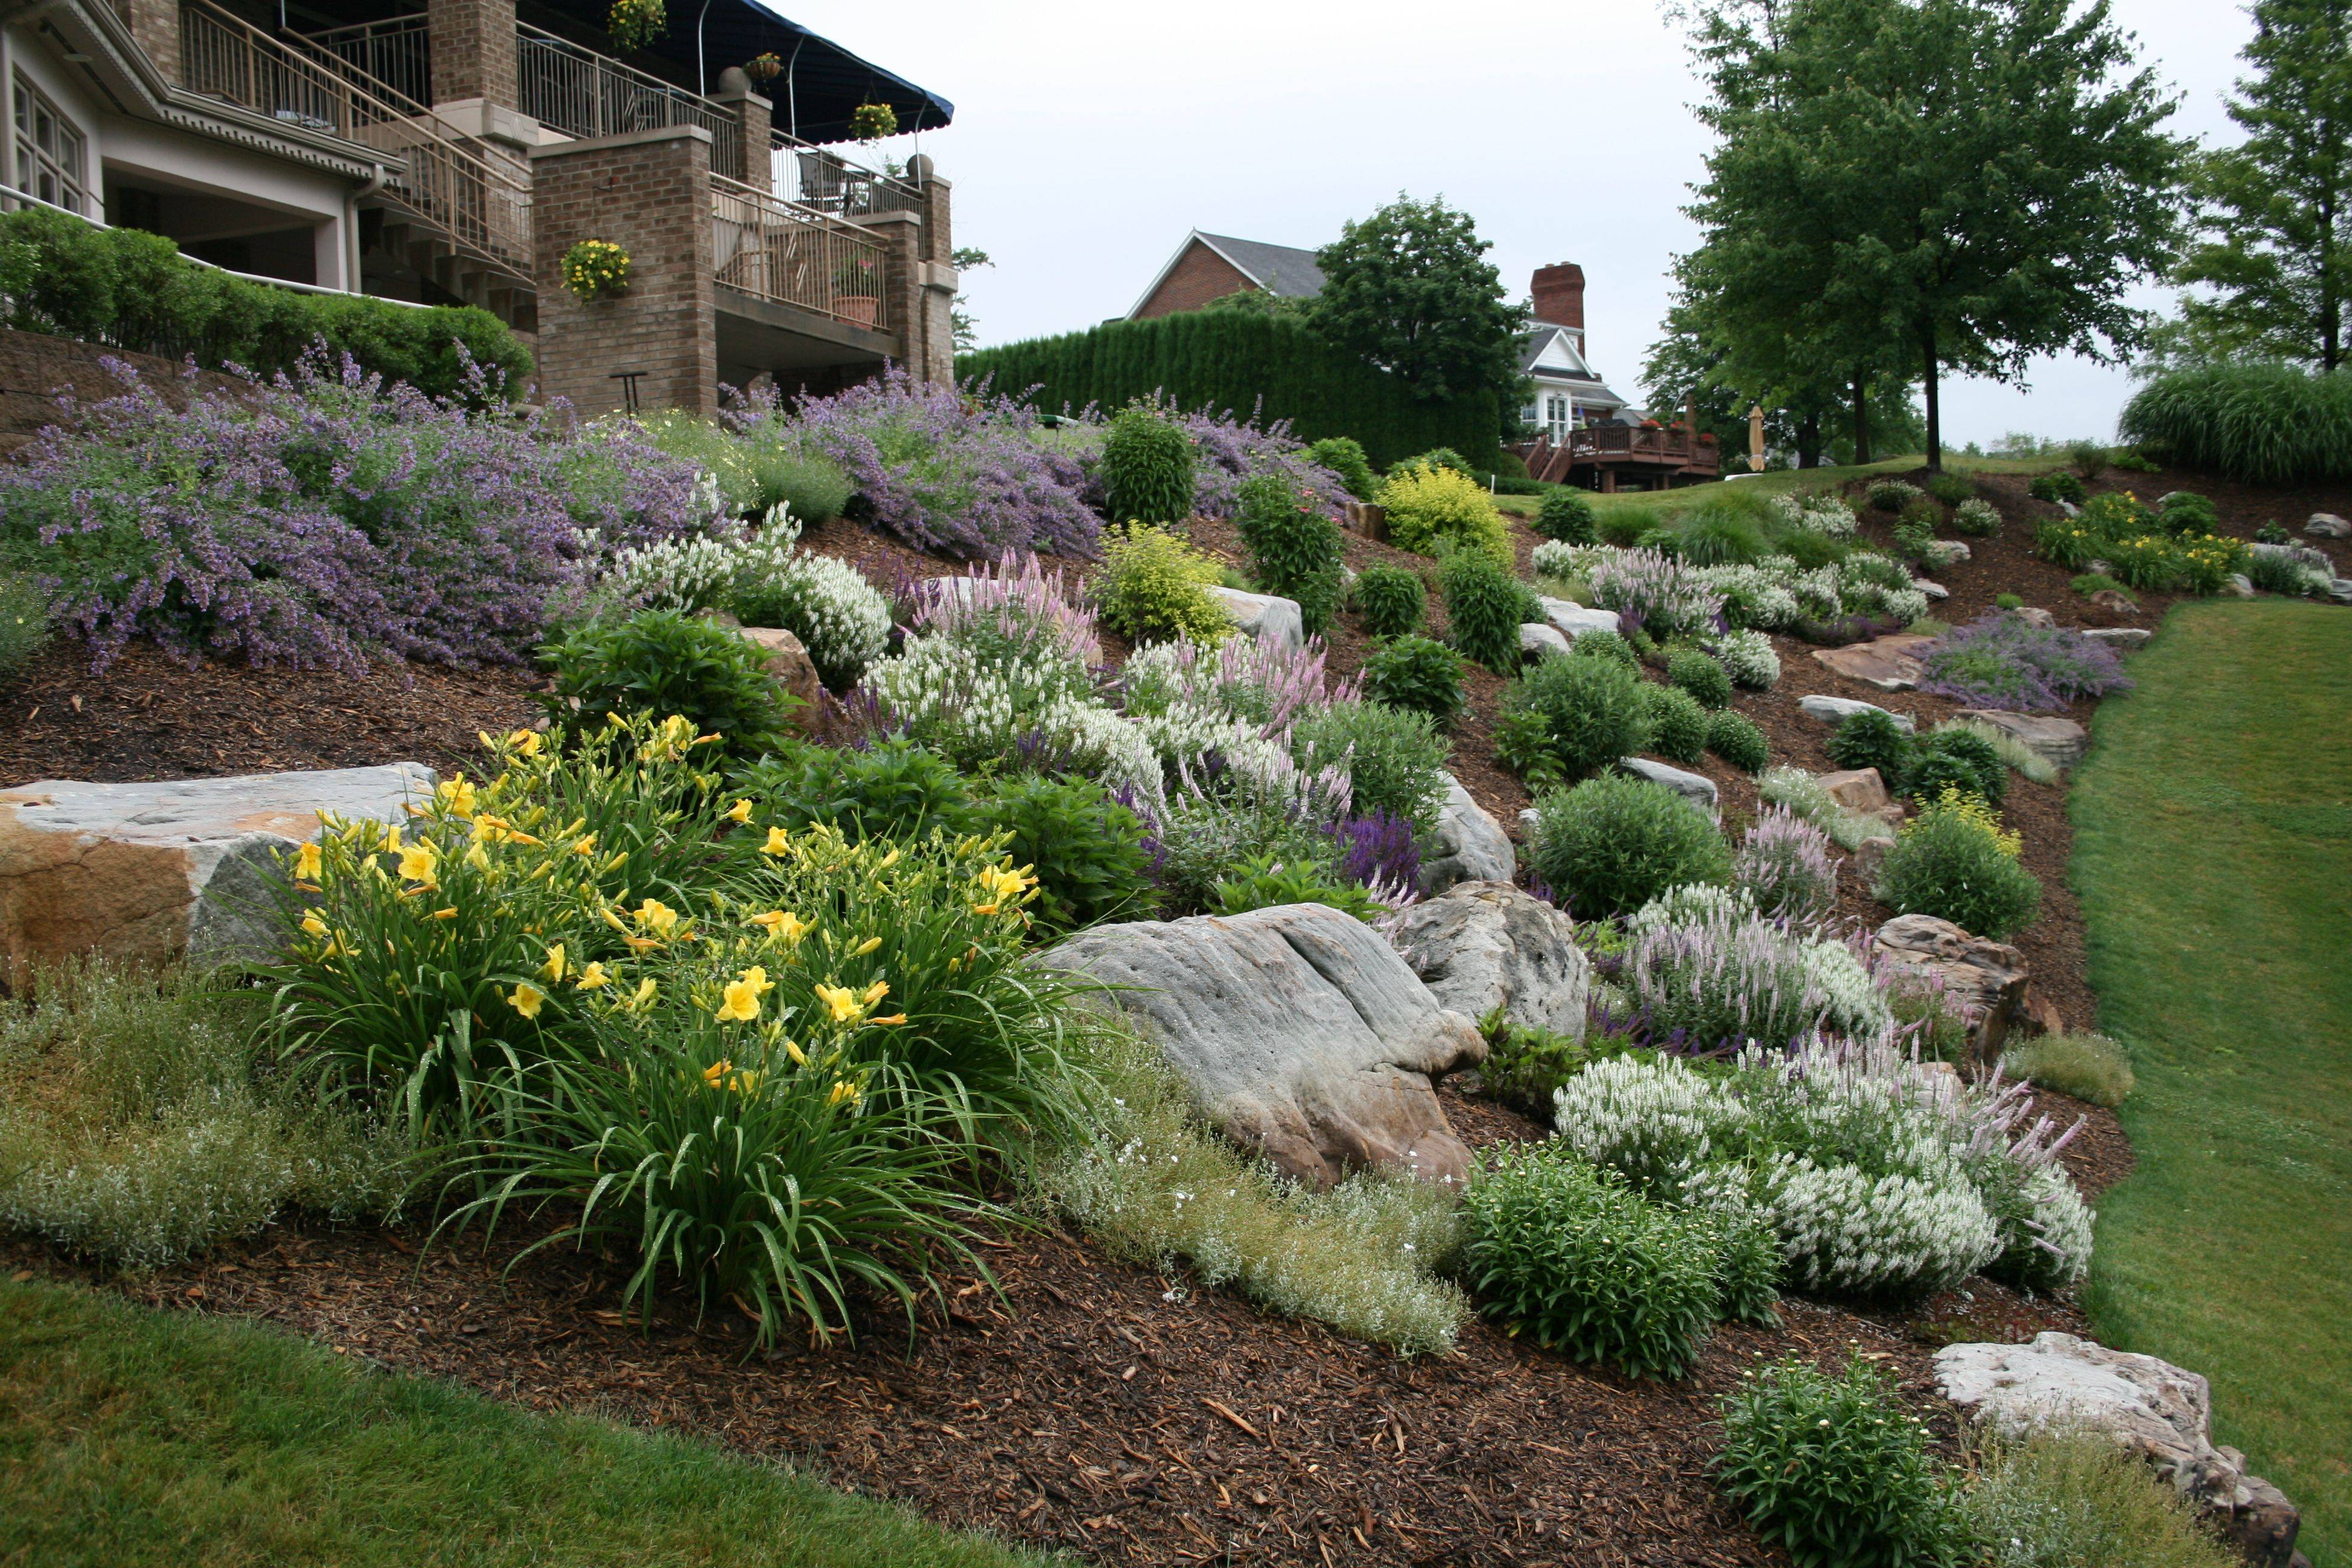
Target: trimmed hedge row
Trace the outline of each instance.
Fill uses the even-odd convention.
[[[321,339],[331,352],[348,352],[363,368],[438,396],[465,394],[467,378],[459,347],[478,365],[504,374],[509,395],[519,395],[532,368],[530,353],[510,331],[491,313],[474,307],[415,308],[364,297],[306,294],[255,283],[188,262],[167,237],[132,229],[96,229],[66,214],[30,207],[0,216],[0,319],[9,327],[175,358],[192,354],[207,370],[229,363],[265,377],[288,368]]]
[[[1035,405],[1049,412],[1097,404],[1108,409],[1158,392],[1186,410],[1204,405],[1246,416],[1255,408],[1265,424],[1286,418],[1298,439],[1353,437],[1380,468],[1438,447],[1452,447],[1483,467],[1491,467],[1497,453],[1499,415],[1491,395],[1440,405],[1419,402],[1394,378],[1331,346],[1296,317],[1209,311],[1107,322],[1088,330],[960,354],[955,362],[958,380],[992,375],[995,390],[1017,395],[1036,388]]]

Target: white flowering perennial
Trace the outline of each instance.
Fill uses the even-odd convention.
[[[1738,687],[1763,691],[1773,688],[1781,675],[1780,660],[1768,636],[1759,630],[1740,629],[1726,633],[1710,644],[1711,650]]]
[[[1640,617],[1643,629],[1660,640],[1677,636],[1697,636],[1714,631],[1724,608],[1721,595],[1714,590],[1705,574],[1658,550],[1612,550],[1593,564],[1588,574],[1597,606]]]
[[[1774,510],[1789,527],[1841,540],[1854,535],[1859,521],[1852,506],[1835,493],[1813,492],[1797,492],[1774,495],[1769,501]]]
[[[2078,1279],[2089,1261],[2092,1215],[2053,1158],[2066,1138],[2053,1139],[2047,1119],[2028,1124],[2031,1103],[2018,1085],[1965,1086],[1953,1075],[1926,1068],[1883,1043],[1809,1046],[1785,1054],[1743,1050],[1728,1078],[1708,1078],[1676,1058],[1627,1056],[1597,1064],[1569,1080],[1554,1097],[1559,1135],[1585,1156],[1618,1170],[1652,1195],[1714,1209],[1752,1205],[1781,1239],[1791,1283],[1815,1290],[1931,1292],[1982,1269],[2035,1289]]]
[[[1892,1038],[1895,1016],[1868,968],[1844,944],[1759,915],[1744,889],[1678,888],[1634,916],[1620,982],[1656,1034],[1679,1036],[1686,1048],[1712,1051],[1752,1042],[1778,1048],[1826,1035],[1874,1043]]]
[[[782,569],[766,580],[767,592],[760,597],[772,609],[774,624],[797,635],[826,685],[836,689],[856,681],[885,653],[892,623],[890,602],[851,564],[835,558],[795,551]]]

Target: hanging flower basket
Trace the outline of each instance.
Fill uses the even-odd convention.
[[[667,27],[666,0],[614,0],[607,20],[607,31],[615,46],[625,51],[641,49],[665,34]]]
[[[784,65],[780,57],[772,51],[760,55],[746,62],[743,68],[748,77],[756,82],[764,85],[772,82],[783,72]]]
[[[625,294],[630,282],[631,257],[625,247],[612,242],[593,238],[578,241],[567,250],[561,263],[564,288],[585,304]]]
[[[887,103],[866,102],[855,109],[850,117],[850,128],[854,136],[862,142],[872,142],[896,134],[898,127],[895,110]]]

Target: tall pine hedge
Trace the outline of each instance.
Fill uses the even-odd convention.
[[[1417,402],[1396,379],[1330,346],[1295,317],[1193,310],[1148,320],[1109,321],[1090,330],[960,354],[955,363],[959,381],[989,374],[996,391],[1019,395],[1035,388],[1034,404],[1046,412],[1080,409],[1091,402],[1109,409],[1156,392],[1189,410],[1205,405],[1246,418],[1255,411],[1265,424],[1285,418],[1303,441],[1346,435],[1358,440],[1379,467],[1442,446],[1454,447],[1477,465],[1490,465],[1497,449],[1499,415],[1491,395],[1441,405]]]

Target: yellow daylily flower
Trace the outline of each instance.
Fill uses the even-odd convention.
[[[535,758],[541,753],[545,737],[539,731],[528,729],[519,729],[510,732],[507,738],[509,744],[524,756]]]
[[[448,906],[432,912],[431,918],[437,921],[447,921],[455,918],[458,912],[457,906]]]
[[[471,844],[463,858],[465,864],[477,870],[487,872],[491,868],[491,864],[481,842],[478,839]]]
[[[887,993],[888,987],[886,982],[877,981],[870,985],[864,994],[862,1001],[869,1008],[882,998]]]
[[[821,984],[815,987],[815,994],[827,1005],[834,1022],[852,1022],[861,1017],[866,1009],[856,993],[843,987]]]
[[[567,961],[565,944],[558,942],[551,945],[547,951],[546,961],[540,972],[551,982],[561,982],[567,972]]]
[[[877,869],[888,869],[895,866],[902,857],[902,850],[894,847],[877,865]]]
[[[760,996],[775,988],[773,983],[768,980],[764,967],[755,966],[744,970],[737,980],[723,987],[722,1005],[716,1015],[720,1021],[753,1021],[760,1016]]]
[[[429,842],[421,841],[417,844],[399,849],[398,876],[427,889],[438,886],[436,871],[439,856]]]
[[[320,879],[323,866],[321,849],[316,842],[307,842],[300,846],[296,858],[295,874],[298,879],[315,881]]]
[[[658,936],[666,937],[671,934],[677,922],[677,912],[657,900],[646,898],[633,914],[633,919],[640,928],[651,931]]]
[[[731,1059],[723,1058],[703,1070],[702,1077],[708,1085],[716,1088],[726,1076],[733,1070]]]
[[[314,937],[320,937],[328,934],[329,928],[318,913],[314,910],[306,912],[300,923],[301,929],[307,933]]]
[[[798,1044],[788,1038],[783,1041],[783,1047],[788,1057],[796,1066],[805,1067],[809,1061],[805,1053]]]
[[[868,1023],[875,1026],[891,1026],[903,1025],[908,1021],[905,1014],[900,1013],[888,1016],[871,1018]]]
[[[593,855],[597,846],[597,835],[589,834],[575,841],[571,847],[572,852],[584,857]]]
[[[772,857],[782,857],[790,852],[789,837],[782,827],[771,825],[761,853]]]
[[[751,813],[752,803],[748,796],[738,800],[734,806],[722,815],[722,819],[739,824],[746,822]]]
[[[577,990],[592,991],[608,984],[613,977],[601,962],[592,962],[580,972],[574,982]]]
[[[476,815],[477,795],[475,786],[462,773],[436,786],[436,798],[453,814],[460,817],[470,818]]]
[[[828,1107],[838,1106],[845,1102],[854,1107],[862,1102],[862,1091],[855,1083],[845,1080],[835,1080],[828,1098]]]
[[[641,980],[635,991],[625,1005],[633,1012],[641,1010],[656,1000],[657,994],[656,983],[650,976]]]
[[[864,956],[877,951],[882,944],[882,941],[877,935],[867,939],[853,950],[852,956]]]
[[[518,984],[507,999],[518,1013],[527,1020],[536,1020],[545,999],[544,994],[528,982]]]

